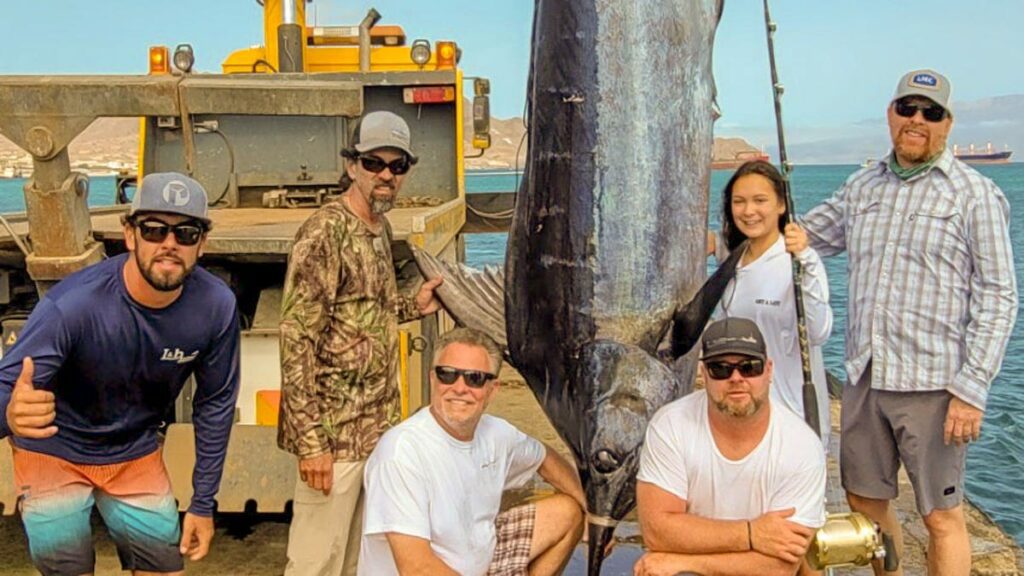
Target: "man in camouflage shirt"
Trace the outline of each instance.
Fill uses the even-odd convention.
[[[296,483],[286,576],[335,576],[355,573],[361,536],[363,467],[382,434],[399,420],[399,392],[397,386],[398,324],[434,312],[440,307],[432,292],[440,280],[425,283],[413,299],[398,294],[390,246],[392,232],[384,214],[392,208],[406,174],[417,161],[410,148],[409,128],[403,119],[390,112],[371,112],[362,119],[356,131],[354,148],[343,150],[347,168],[340,184],[347,189],[339,199],[318,209],[299,229],[292,249],[284,289],[280,329],[282,377],[278,445],[297,456],[300,481]]]

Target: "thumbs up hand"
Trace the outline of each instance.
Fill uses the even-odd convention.
[[[52,425],[55,415],[55,397],[52,392],[41,390],[35,390],[33,385],[34,365],[30,356],[23,359],[22,370],[13,388],[6,412],[7,423],[13,434],[18,437],[38,439],[50,437],[57,433],[57,427]]]

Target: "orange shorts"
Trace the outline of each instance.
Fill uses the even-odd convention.
[[[98,509],[117,547],[123,569],[159,572],[175,572],[183,569],[183,560],[178,549],[180,538],[177,507],[159,450],[140,458],[116,464],[102,465],[75,464],[54,456],[14,448],[14,473],[20,508],[33,562],[42,575],[93,573],[95,560],[90,522],[93,505]]]

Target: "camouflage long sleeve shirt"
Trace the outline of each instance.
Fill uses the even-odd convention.
[[[280,330],[282,376],[278,444],[283,449],[304,459],[332,452],[336,461],[356,461],[366,459],[383,433],[398,420],[399,393],[397,385],[398,347],[398,322],[420,316],[412,299],[398,295],[390,245],[390,229],[385,219],[381,231],[374,232],[339,200],[320,208],[299,229],[290,256],[283,294]]]

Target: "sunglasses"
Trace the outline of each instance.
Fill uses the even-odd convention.
[[[897,115],[906,118],[913,118],[918,111],[921,111],[925,120],[929,122],[940,122],[946,117],[947,111],[941,106],[935,103],[927,104],[916,102],[917,103],[904,99],[896,100],[894,109]]]
[[[746,377],[754,377],[762,375],[764,371],[764,362],[759,359],[747,359],[736,363],[732,363],[724,361],[706,361],[705,366],[708,372],[709,376],[717,380],[722,380],[730,378],[734,370],[738,370],[741,376]]]
[[[169,233],[173,233],[177,244],[184,246],[192,246],[197,244],[205,231],[205,227],[192,221],[188,221],[175,225],[171,225],[156,219],[147,219],[135,224],[144,240],[153,243],[160,243],[164,242]]]
[[[404,155],[390,162],[387,162],[377,156],[367,155],[359,155],[359,159],[363,169],[375,174],[382,172],[387,167],[391,173],[396,176],[406,174],[410,169],[412,164],[409,158]]]
[[[433,369],[436,376],[440,382],[446,385],[451,385],[455,383],[461,375],[466,385],[472,388],[481,388],[489,381],[495,379],[496,375],[486,372],[471,370],[464,370],[446,366],[438,366]]]

